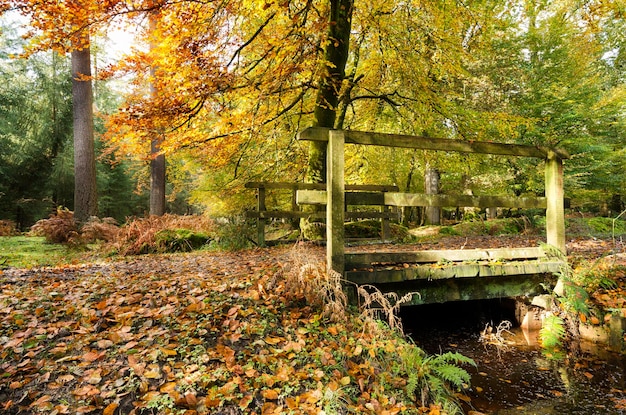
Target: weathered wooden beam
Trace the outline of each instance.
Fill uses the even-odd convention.
[[[265,219],[295,219],[306,218],[325,219],[326,215],[325,212],[313,212],[291,211],[285,211],[270,210],[262,212],[252,211],[247,211],[245,214],[247,218],[256,219],[262,218]],[[345,212],[345,218],[349,220],[364,219],[393,219],[397,218],[397,213],[388,211],[384,212],[364,211],[354,211],[352,212]]]
[[[502,196],[485,196],[453,195],[401,193],[390,192],[384,194],[385,205],[396,206],[427,206],[450,207],[474,207],[485,208],[489,207],[532,208],[546,208],[546,199],[542,197],[524,197]]]
[[[266,189],[288,189],[297,190],[301,189],[314,190],[326,190],[326,184],[322,183],[311,183],[289,182],[245,182],[244,187],[250,189],[257,189],[261,188]]]
[[[265,219],[261,217],[257,221],[257,240],[258,246],[265,246]],[[266,211],[265,196],[265,189],[259,188],[257,191],[257,199],[258,204],[257,209],[258,212],[262,212]]]
[[[361,205],[365,206],[370,205],[380,206],[385,204],[385,193],[381,192],[353,192],[345,191],[345,200],[347,205]],[[326,204],[327,195],[326,191],[314,190],[298,190],[296,194],[296,200],[298,204],[312,204],[321,205]]]
[[[502,264],[466,264],[445,266],[423,265],[404,268],[378,269],[363,271],[346,271],[347,280],[359,284],[380,284],[397,283],[416,280],[434,280],[468,278],[473,279],[480,277],[509,276],[525,276],[539,274],[552,274],[561,271],[563,266],[563,261],[520,261]]]
[[[326,190],[326,183],[312,183],[290,182],[245,182],[244,187],[250,189],[259,189],[257,188],[273,189],[306,190]],[[345,189],[350,191],[391,192],[396,192],[400,189],[395,185],[375,185],[369,184],[367,185],[345,185]]]
[[[435,195],[389,192],[376,194],[372,193],[348,192],[346,196],[347,205],[372,205],[405,206],[474,207],[507,207],[528,209],[533,208],[546,209],[546,198],[542,197],[485,196],[453,195]],[[317,190],[298,190],[297,195],[297,204],[325,204],[326,192]]]
[[[373,253],[363,252],[346,254],[346,269],[364,267],[368,267],[373,264],[399,264],[452,262],[475,261],[484,261],[536,259],[546,258],[546,252],[540,247],[530,247],[526,248],[508,248],[486,249],[448,250],[435,250],[404,252],[377,252]]]
[[[344,150],[345,144],[344,139],[344,135],[342,131],[331,131],[329,135],[327,158],[327,200],[326,204],[327,218],[327,266],[343,276],[344,272],[344,255],[345,245],[344,237],[345,231],[344,227],[345,195],[344,168]]]
[[[261,212],[255,211],[247,211],[245,214],[247,218],[256,219],[262,218],[263,219],[293,219],[308,218],[323,219],[326,217],[324,212],[313,212],[291,211],[285,211],[269,210]]]
[[[569,158],[569,154],[563,150],[550,149],[546,147],[475,141],[467,141],[419,136],[415,136],[344,130],[346,143],[354,144],[386,146],[452,152],[476,153],[527,157],[546,158],[551,151],[563,159]],[[329,129],[316,127],[311,127],[299,133],[299,139],[311,141],[328,141]]]
[[[564,211],[563,166],[562,160],[557,154],[550,152],[546,160],[545,173],[545,190],[547,202],[546,217],[546,229],[547,243],[559,249],[564,255],[566,252]]]

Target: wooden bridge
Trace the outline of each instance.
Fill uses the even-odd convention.
[[[556,281],[554,274],[561,270],[565,260],[565,244],[563,170],[562,160],[570,156],[564,151],[550,148],[498,143],[466,141],[366,132],[310,128],[300,133],[299,139],[328,142],[328,154],[326,190],[297,190],[297,203],[325,203],[327,228],[327,261],[329,268],[343,275],[347,280],[357,284],[369,284],[377,286],[382,292],[394,291],[399,293],[418,292],[413,298],[413,304],[505,297],[527,296],[540,293],[543,289],[542,283]],[[346,144],[387,146],[450,152],[477,153],[505,156],[532,157],[545,160],[545,197],[475,196],[414,194],[386,192],[382,195],[385,206],[456,206],[546,208],[546,225],[547,249],[542,247],[404,252],[346,253],[344,237],[346,190],[344,179],[344,149]]]
[[[351,283],[346,287],[357,285],[374,285],[383,292],[414,293],[412,304],[438,303],[449,301],[529,296],[543,292],[543,285],[555,283],[556,275],[565,264],[565,244],[563,174],[562,160],[569,157],[568,153],[558,149],[510,144],[456,140],[366,132],[310,128],[300,133],[300,140],[328,142],[327,184],[291,184],[287,187],[294,192],[293,209],[296,217],[305,217],[312,214],[297,211],[296,204],[326,204],[327,265]],[[425,251],[383,251],[364,253],[346,253],[344,223],[347,217],[346,208],[348,204],[380,205],[382,211],[369,213],[387,222],[393,209],[404,206],[429,207],[488,207],[537,208],[546,210],[546,230],[547,244],[542,247]],[[384,187],[350,186],[344,183],[344,149],[346,144],[386,146],[438,151],[489,154],[494,155],[539,158],[545,160],[545,197],[482,196],[400,193],[394,188]],[[275,185],[255,183],[247,185],[258,190],[259,209],[253,216],[259,218],[259,240],[263,241],[264,218],[277,217],[294,217],[292,213],[266,211],[264,190],[273,186],[285,187],[284,183]]]

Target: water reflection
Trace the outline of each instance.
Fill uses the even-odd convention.
[[[589,415],[626,415],[626,402],[625,357],[608,351],[605,347],[581,342],[577,356],[558,361],[547,359],[537,344],[538,331],[513,328],[503,335],[505,342],[501,344],[481,341],[481,332],[487,323],[480,319],[474,320],[467,318],[467,314],[477,314],[475,310],[456,315],[463,318],[445,318],[441,321],[417,322],[412,318],[404,317],[404,323],[417,344],[430,353],[459,352],[475,360],[478,368],[466,368],[472,376],[471,388],[466,393],[471,399],[471,405],[465,407],[467,413],[471,410],[494,415],[533,415],[556,414]],[[432,311],[423,310],[420,314],[432,316]],[[508,317],[498,313],[494,316],[499,318]],[[497,326],[500,320],[496,320],[491,326]]]

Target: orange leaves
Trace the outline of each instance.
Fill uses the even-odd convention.
[[[326,396],[333,396],[356,413],[368,412],[365,405],[384,392],[376,380],[378,367],[369,360],[369,350],[379,345],[383,351],[389,347],[366,337],[351,342],[348,322],[327,326],[311,307],[297,307],[285,296],[283,283],[268,270],[277,270],[285,260],[285,247],[234,254],[205,252],[191,255],[133,259],[125,262],[45,271],[26,271],[18,279],[4,274],[0,280],[0,320],[4,323],[0,328],[0,371],[6,374],[0,381],[7,397],[0,407],[14,412],[25,393],[46,412],[71,413],[91,411],[104,414],[127,413],[134,409],[163,404],[165,414],[187,411],[210,412],[212,408],[238,407],[242,412],[273,413],[286,412],[319,413]],[[383,413],[394,413],[400,404],[377,397],[376,409]],[[18,327],[14,320],[19,310],[23,323]],[[46,348],[37,349],[39,338]],[[252,286],[258,295],[249,295]]]

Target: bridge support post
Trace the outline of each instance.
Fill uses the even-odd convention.
[[[545,193],[547,206],[546,213],[546,229],[547,243],[557,248],[564,254],[566,253],[564,207],[563,172],[563,164],[561,159],[555,152],[550,151],[546,160],[545,175]]]
[[[330,130],[329,135],[327,157],[327,228],[326,232],[327,240],[327,266],[331,269],[339,273],[343,276],[345,267],[344,246],[345,187],[344,178],[344,153],[345,137],[343,131]]]
[[[260,186],[257,190],[257,198],[259,217],[257,220],[257,243],[259,247],[265,246],[265,230],[266,220],[263,216],[263,214],[266,210],[265,195],[265,188]]]

